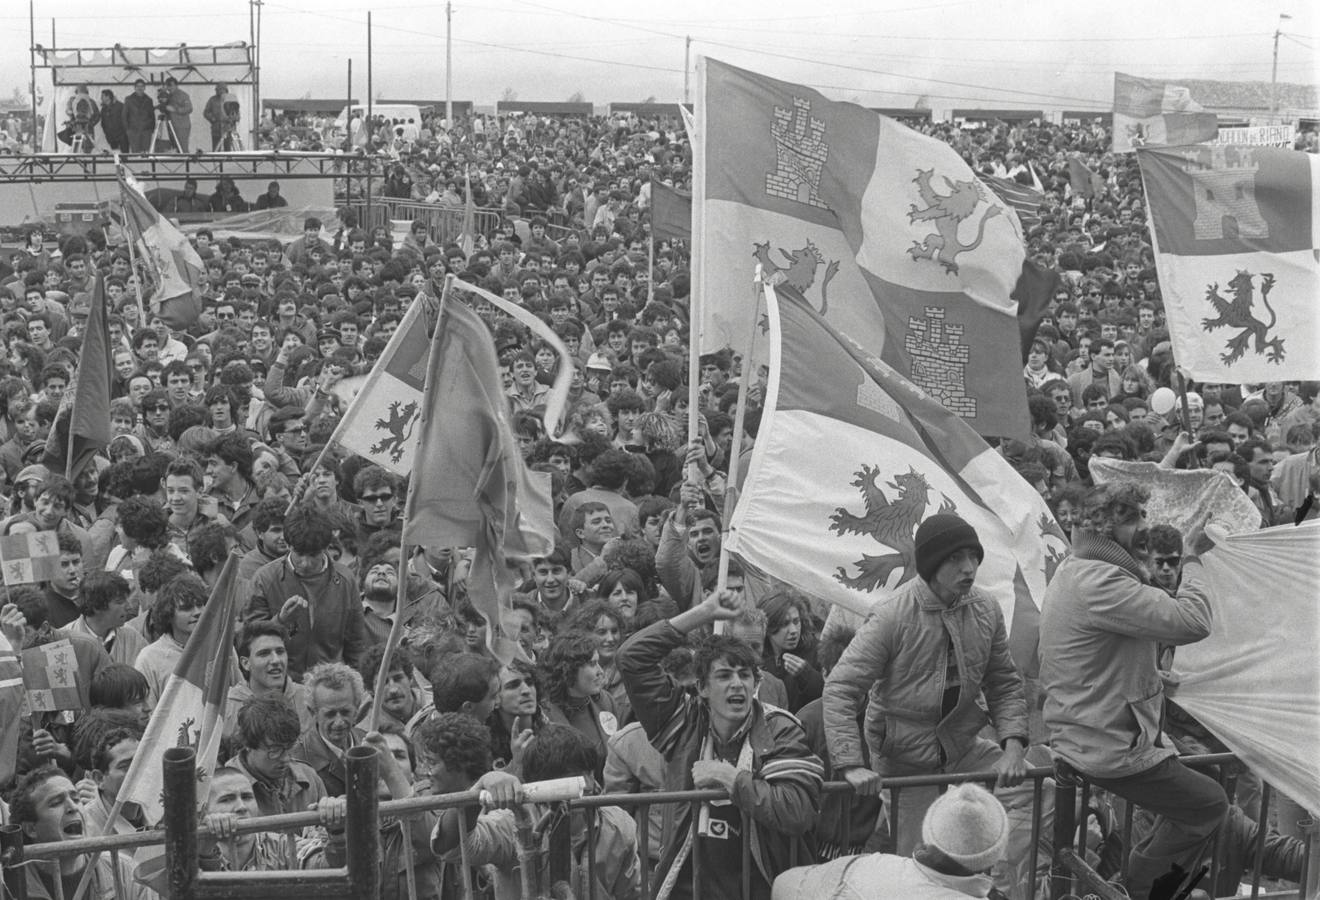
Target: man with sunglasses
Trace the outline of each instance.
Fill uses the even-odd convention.
[[[364,467],[354,478],[354,493],[360,504],[360,512],[356,523],[360,541],[365,542],[367,538],[378,532],[384,531],[396,534],[401,533],[401,521],[399,517],[399,490],[393,477],[383,468],[375,465]]]
[[[302,459],[308,448],[308,426],[304,409],[299,406],[286,406],[279,409],[272,415],[268,424],[268,430],[272,449],[280,460],[280,471],[302,471]]]

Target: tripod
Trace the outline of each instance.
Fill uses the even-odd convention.
[[[158,117],[158,123],[154,137],[153,148],[155,152],[181,152],[182,148],[167,113],[161,113]]]
[[[221,140],[218,149],[222,151],[240,151],[244,150],[242,138],[237,129],[238,120],[227,117],[223,120]]]

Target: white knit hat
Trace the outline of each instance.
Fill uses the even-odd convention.
[[[1004,807],[990,792],[976,784],[966,783],[951,788],[936,800],[928,810],[923,821],[922,830],[923,843],[941,853],[970,872],[981,872],[987,870],[1004,857],[1009,834],[1009,821]]]

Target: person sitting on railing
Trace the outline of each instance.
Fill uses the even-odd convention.
[[[1149,493],[1140,485],[1119,482],[1096,487],[1084,498],[1083,523],[1074,528],[1073,555],[1062,563],[1045,591],[1040,627],[1040,677],[1046,696],[1043,713],[1057,767],[1067,777],[1079,771],[1094,785],[1140,805],[1158,816],[1148,837],[1131,847],[1126,888],[1133,897],[1146,897],[1154,881],[1176,864],[1192,872],[1226,815],[1228,804],[1224,789],[1211,777],[1184,767],[1161,728],[1164,689],[1157,663],[1157,644],[1189,644],[1209,636],[1213,619],[1200,556],[1214,546],[1199,524],[1186,535],[1181,581],[1174,597],[1150,580],[1146,505]]]
[[[21,826],[27,843],[50,843],[77,840],[84,837],[85,826],[77,789],[63,771],[53,765],[43,765],[22,776],[8,797],[10,824]],[[144,886],[134,883],[132,866],[122,854],[103,852],[92,858],[90,854],[70,854],[52,862],[29,861],[25,863],[27,897],[31,900],[48,900],[55,897],[73,897],[89,864],[94,866],[85,897],[94,900],[142,900],[156,896]],[[126,898],[115,889],[117,881],[127,892]]]
[[[704,601],[683,613],[639,631],[621,647],[617,659],[634,711],[655,748],[667,758],[669,780],[686,788],[727,790],[730,800],[702,804],[694,823],[690,809],[683,809],[675,834],[685,836],[665,851],[655,897],[676,900],[693,896],[693,881],[699,865],[703,900],[733,900],[743,897],[742,880],[748,880],[753,900],[769,898],[772,879],[797,859],[811,859],[805,839],[818,816],[823,769],[820,759],[810,752],[802,727],[790,713],[763,707],[754,695],[759,673],[759,650],[731,637],[715,636],[701,642],[695,651],[696,695],[688,693],[666,676],[661,664],[671,650],[688,642],[690,633],[738,616],[746,602],[741,592],[711,592]],[[744,870],[740,841],[745,834],[749,843],[751,871]]]
[[[811,900],[822,897],[909,900],[956,900],[963,897],[987,897],[993,886],[988,873],[1005,855],[1010,829],[1007,813],[996,797],[978,785],[965,783],[949,789],[928,808],[923,819],[920,843],[909,857],[881,853],[844,857],[822,865],[793,868],[775,880],[772,900]]]
[[[1033,790],[1022,782],[1027,774],[1028,714],[1023,681],[1009,651],[1005,621],[998,601],[975,588],[975,578],[985,552],[974,528],[958,516],[940,513],[923,520],[915,533],[915,577],[906,583],[867,620],[832,671],[824,689],[824,726],[834,767],[861,795],[876,796],[883,785],[882,777],[994,771],[1013,824],[1013,846],[1008,858],[1015,867],[1029,858]],[[906,857],[919,842],[921,817],[938,796],[937,787],[906,787],[897,793],[896,853]],[[997,871],[996,885],[1011,896],[1022,880],[1019,872]],[[878,754],[867,767],[862,751],[863,736]],[[870,694],[865,730],[858,728],[856,716]],[[998,744],[978,736],[993,721]]]

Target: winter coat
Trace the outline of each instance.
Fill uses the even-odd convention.
[[[996,599],[975,588],[948,608],[922,579],[914,579],[878,603],[833,670],[824,688],[824,727],[834,770],[865,765],[855,717],[870,691],[865,732],[876,770],[885,776],[938,772],[945,763],[959,759],[970,749],[982,728],[992,720],[1000,742],[1015,737],[1028,744],[1028,712],[1022,679],[1010,654],[1002,609]],[[951,712],[942,714],[951,649],[962,688]]]
[[[358,590],[352,575],[338,564],[330,563],[330,571],[314,578],[315,583],[325,585],[319,592],[312,592],[301,578],[294,572],[286,555],[258,569],[252,581],[252,594],[244,617],[246,621],[277,618],[285,600],[296,595],[305,597],[310,603],[284,623],[291,633],[288,643],[289,677],[298,679],[316,663],[324,661],[343,661],[355,667],[365,650],[363,612]]]
[[[1115,541],[1090,531],[1077,528],[1071,556],[1059,566],[1043,597],[1040,625],[1040,681],[1046,696],[1042,713],[1053,751],[1079,770],[1095,777],[1120,778],[1146,771],[1177,752],[1161,731],[1164,690],[1157,662],[1158,644],[1184,645],[1209,636],[1212,620],[1203,567],[1197,557],[1186,558],[1178,594],[1171,598],[1162,588],[1148,583],[1136,561]]]
[[[729,797],[749,832],[752,862],[768,884],[794,859],[811,859],[806,837],[812,830],[819,812],[823,764],[808,748],[804,731],[795,717],[785,711],[766,708],[754,699],[749,719],[727,749],[736,755],[743,741],[751,742],[751,772],[739,771]],[[694,788],[691,770],[712,727],[707,703],[672,683],[660,666],[667,653],[687,642],[685,636],[666,621],[658,622],[633,635],[622,645],[616,657],[635,713],[654,748],[667,759],[666,783],[688,791]],[[732,853],[714,858],[703,855],[702,866],[722,865],[741,873],[741,854]],[[680,845],[666,846],[661,868],[654,875],[653,884],[659,884],[673,865]],[[684,834],[690,827],[691,809],[683,808],[673,833]]]

